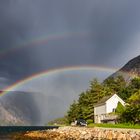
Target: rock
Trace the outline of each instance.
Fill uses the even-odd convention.
[[[43,139],[50,140],[93,140],[98,139],[117,140],[140,140],[140,133],[132,131],[128,131],[114,130],[116,131],[111,130],[95,128],[79,127],[61,127],[58,129],[48,130],[44,131],[40,131],[28,132],[24,135],[25,139],[23,139],[23,135],[22,138],[22,140],[26,140],[26,139],[31,140]],[[17,138],[16,140],[18,140]]]
[[[111,131],[108,131],[106,138],[109,140],[112,140],[113,136]]]
[[[128,140],[132,140],[130,135],[127,133],[126,135],[126,139]]]

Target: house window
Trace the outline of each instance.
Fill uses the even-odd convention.
[[[112,112],[115,112],[116,109],[114,108],[113,107]]]

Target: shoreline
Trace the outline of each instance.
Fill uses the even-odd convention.
[[[26,140],[26,139],[30,140],[34,140],[38,139],[42,140],[46,139],[44,140],[96,140],[94,139],[99,140],[120,140],[140,140],[140,129],[138,130],[125,129],[105,128],[101,128],[97,127],[93,128],[85,127],[78,127],[64,126],[66,127],[61,127],[57,129],[47,130],[38,131],[28,132],[18,135],[14,137],[14,140],[17,140],[21,138],[22,140]]]

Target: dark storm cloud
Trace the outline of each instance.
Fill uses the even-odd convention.
[[[88,39],[84,37],[80,40],[78,37],[74,37],[75,39],[71,39],[66,40],[62,39],[61,41],[52,40],[52,43],[43,45],[47,47],[42,47],[35,49],[39,57],[38,61],[44,69],[44,65],[54,65],[58,66],[69,65],[80,65],[81,63],[85,64],[108,65],[119,66],[127,62],[121,60],[124,52],[126,52],[129,47],[124,45],[133,38],[139,31],[140,22],[139,11],[140,13],[139,6],[139,1],[112,1],[110,0],[102,2],[103,1],[82,1],[84,0],[78,1],[67,1],[61,0],[59,1],[43,1],[39,2],[37,1],[32,5],[32,9],[34,25],[34,29],[32,33],[40,36],[41,34],[43,35],[54,34],[58,33],[58,35],[64,32],[85,31],[90,31],[89,36],[88,34]],[[119,64],[113,64],[112,60],[119,59]],[[50,60],[55,63],[47,63],[43,60],[46,58],[48,61]],[[128,60],[135,56],[125,56]],[[47,55],[43,54],[47,51]],[[49,5],[48,9],[46,7]],[[132,49],[131,51],[136,51]],[[55,54],[51,56],[50,54]]]
[[[93,56],[99,58],[98,55],[100,55],[100,61],[105,60],[107,61],[108,59],[115,57],[128,49],[129,46],[125,47],[121,46],[124,45],[127,41],[132,39],[135,34],[140,31],[140,18],[139,11],[140,13],[139,6],[140,2],[138,1],[122,1],[118,0],[120,1],[99,1],[96,3],[97,5],[95,9],[93,9],[93,16],[91,24],[93,33],[93,41],[96,45],[96,50],[95,48],[93,52]]]
[[[54,68],[75,65],[93,65],[116,66],[120,66],[126,63],[130,58],[135,57],[132,55],[140,53],[138,47],[134,46],[130,49],[127,45],[131,42],[132,38],[139,34],[140,30],[140,7],[139,9],[140,2],[135,0],[131,1],[127,0],[119,0],[115,1],[109,0],[104,1],[96,0],[26,0],[1,0],[0,3],[0,76],[1,88],[25,77],[27,77],[34,73]],[[29,44],[31,40],[35,41],[40,38],[46,38],[46,43]],[[54,102],[57,98],[52,95],[47,99],[47,103],[43,102],[44,106]],[[65,78],[61,77],[59,83],[56,87],[61,87]],[[52,103],[50,111],[54,110],[54,116],[56,111]],[[58,98],[57,102],[61,107],[63,103]],[[72,85],[72,80],[67,83]],[[17,97],[16,100],[20,100],[20,97]],[[23,99],[23,106],[26,103]],[[13,49],[16,47],[22,49]],[[26,44],[26,47],[22,47]],[[75,33],[76,35],[70,32]]]
[[[6,1],[6,4],[1,1],[0,8],[0,16],[1,20],[0,25],[0,42],[1,46],[0,49],[3,50],[8,48],[15,47],[19,42],[20,41],[24,40],[28,35],[31,28],[30,23],[29,17],[27,13],[29,13],[23,8],[19,8],[19,6],[13,5],[11,1]]]
[[[58,0],[60,1],[52,0],[40,0],[42,1],[34,0],[28,0],[11,1],[6,0],[0,2],[0,17],[1,21],[0,26],[0,50],[11,49],[16,46],[21,47],[24,43],[22,42],[30,42],[27,40],[34,40],[43,36],[49,36],[50,34],[54,35],[58,34],[58,36],[64,33],[68,35],[72,32],[89,32],[89,34],[80,38],[81,33],[77,34],[77,36],[74,36],[63,38],[56,40],[55,39],[43,45],[38,44],[31,47],[26,47],[26,49],[22,49],[4,57],[0,59],[0,65],[2,65],[2,70],[16,77],[16,79],[24,77],[29,75],[33,72],[37,72],[46,69],[55,67],[59,67],[69,65],[82,65],[86,64],[107,65],[112,65],[113,56],[117,59],[123,55],[123,51],[126,51],[127,47],[124,47],[127,41],[139,31],[140,20],[139,15],[139,1],[114,1],[108,0],[103,2],[99,1],[87,0],[89,1],[81,0],[70,1],[68,0]],[[24,69],[26,66],[26,72]]]
[[[29,37],[31,29],[30,12],[27,10],[29,9],[28,6],[22,7],[19,2],[6,0],[7,1],[0,1],[0,21],[1,19],[0,26],[0,76],[9,79],[9,83],[10,83],[18,79],[23,77],[29,73],[31,64],[30,61],[29,55],[28,54],[30,53],[30,49],[27,50],[23,49],[19,50],[21,51],[14,51],[14,48],[19,48],[21,43],[22,42],[23,42]],[[26,67],[26,71],[25,69]]]

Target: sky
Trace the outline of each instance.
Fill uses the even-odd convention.
[[[21,87],[15,88],[28,92],[28,90],[37,91],[41,94],[36,96],[32,95],[40,109],[40,110],[44,110],[46,106],[49,113],[43,114],[41,116],[45,122],[44,118],[49,118],[45,121],[49,120],[55,116],[61,116],[66,110],[68,106],[72,101],[73,99],[77,98],[81,91],[86,90],[89,85],[89,81],[96,77],[101,81],[115,71],[109,68],[119,69],[131,59],[140,54],[139,43],[140,45],[140,10],[139,6],[140,2],[136,0],[131,1],[127,0],[116,0],[118,1],[107,0],[103,1],[99,0],[11,0],[1,0],[0,3],[0,76],[0,88],[1,90],[14,83],[19,80],[26,78],[34,74],[49,70],[65,67],[80,66],[86,67],[86,70],[76,69],[72,71],[59,71],[51,75],[47,74],[41,80],[38,78],[26,83]],[[89,66],[107,67],[110,71],[99,71],[89,68]],[[52,103],[56,100],[60,109],[58,113]],[[41,105],[45,95],[46,102]],[[47,94],[43,94],[47,91]],[[40,81],[44,80],[44,82]]]

